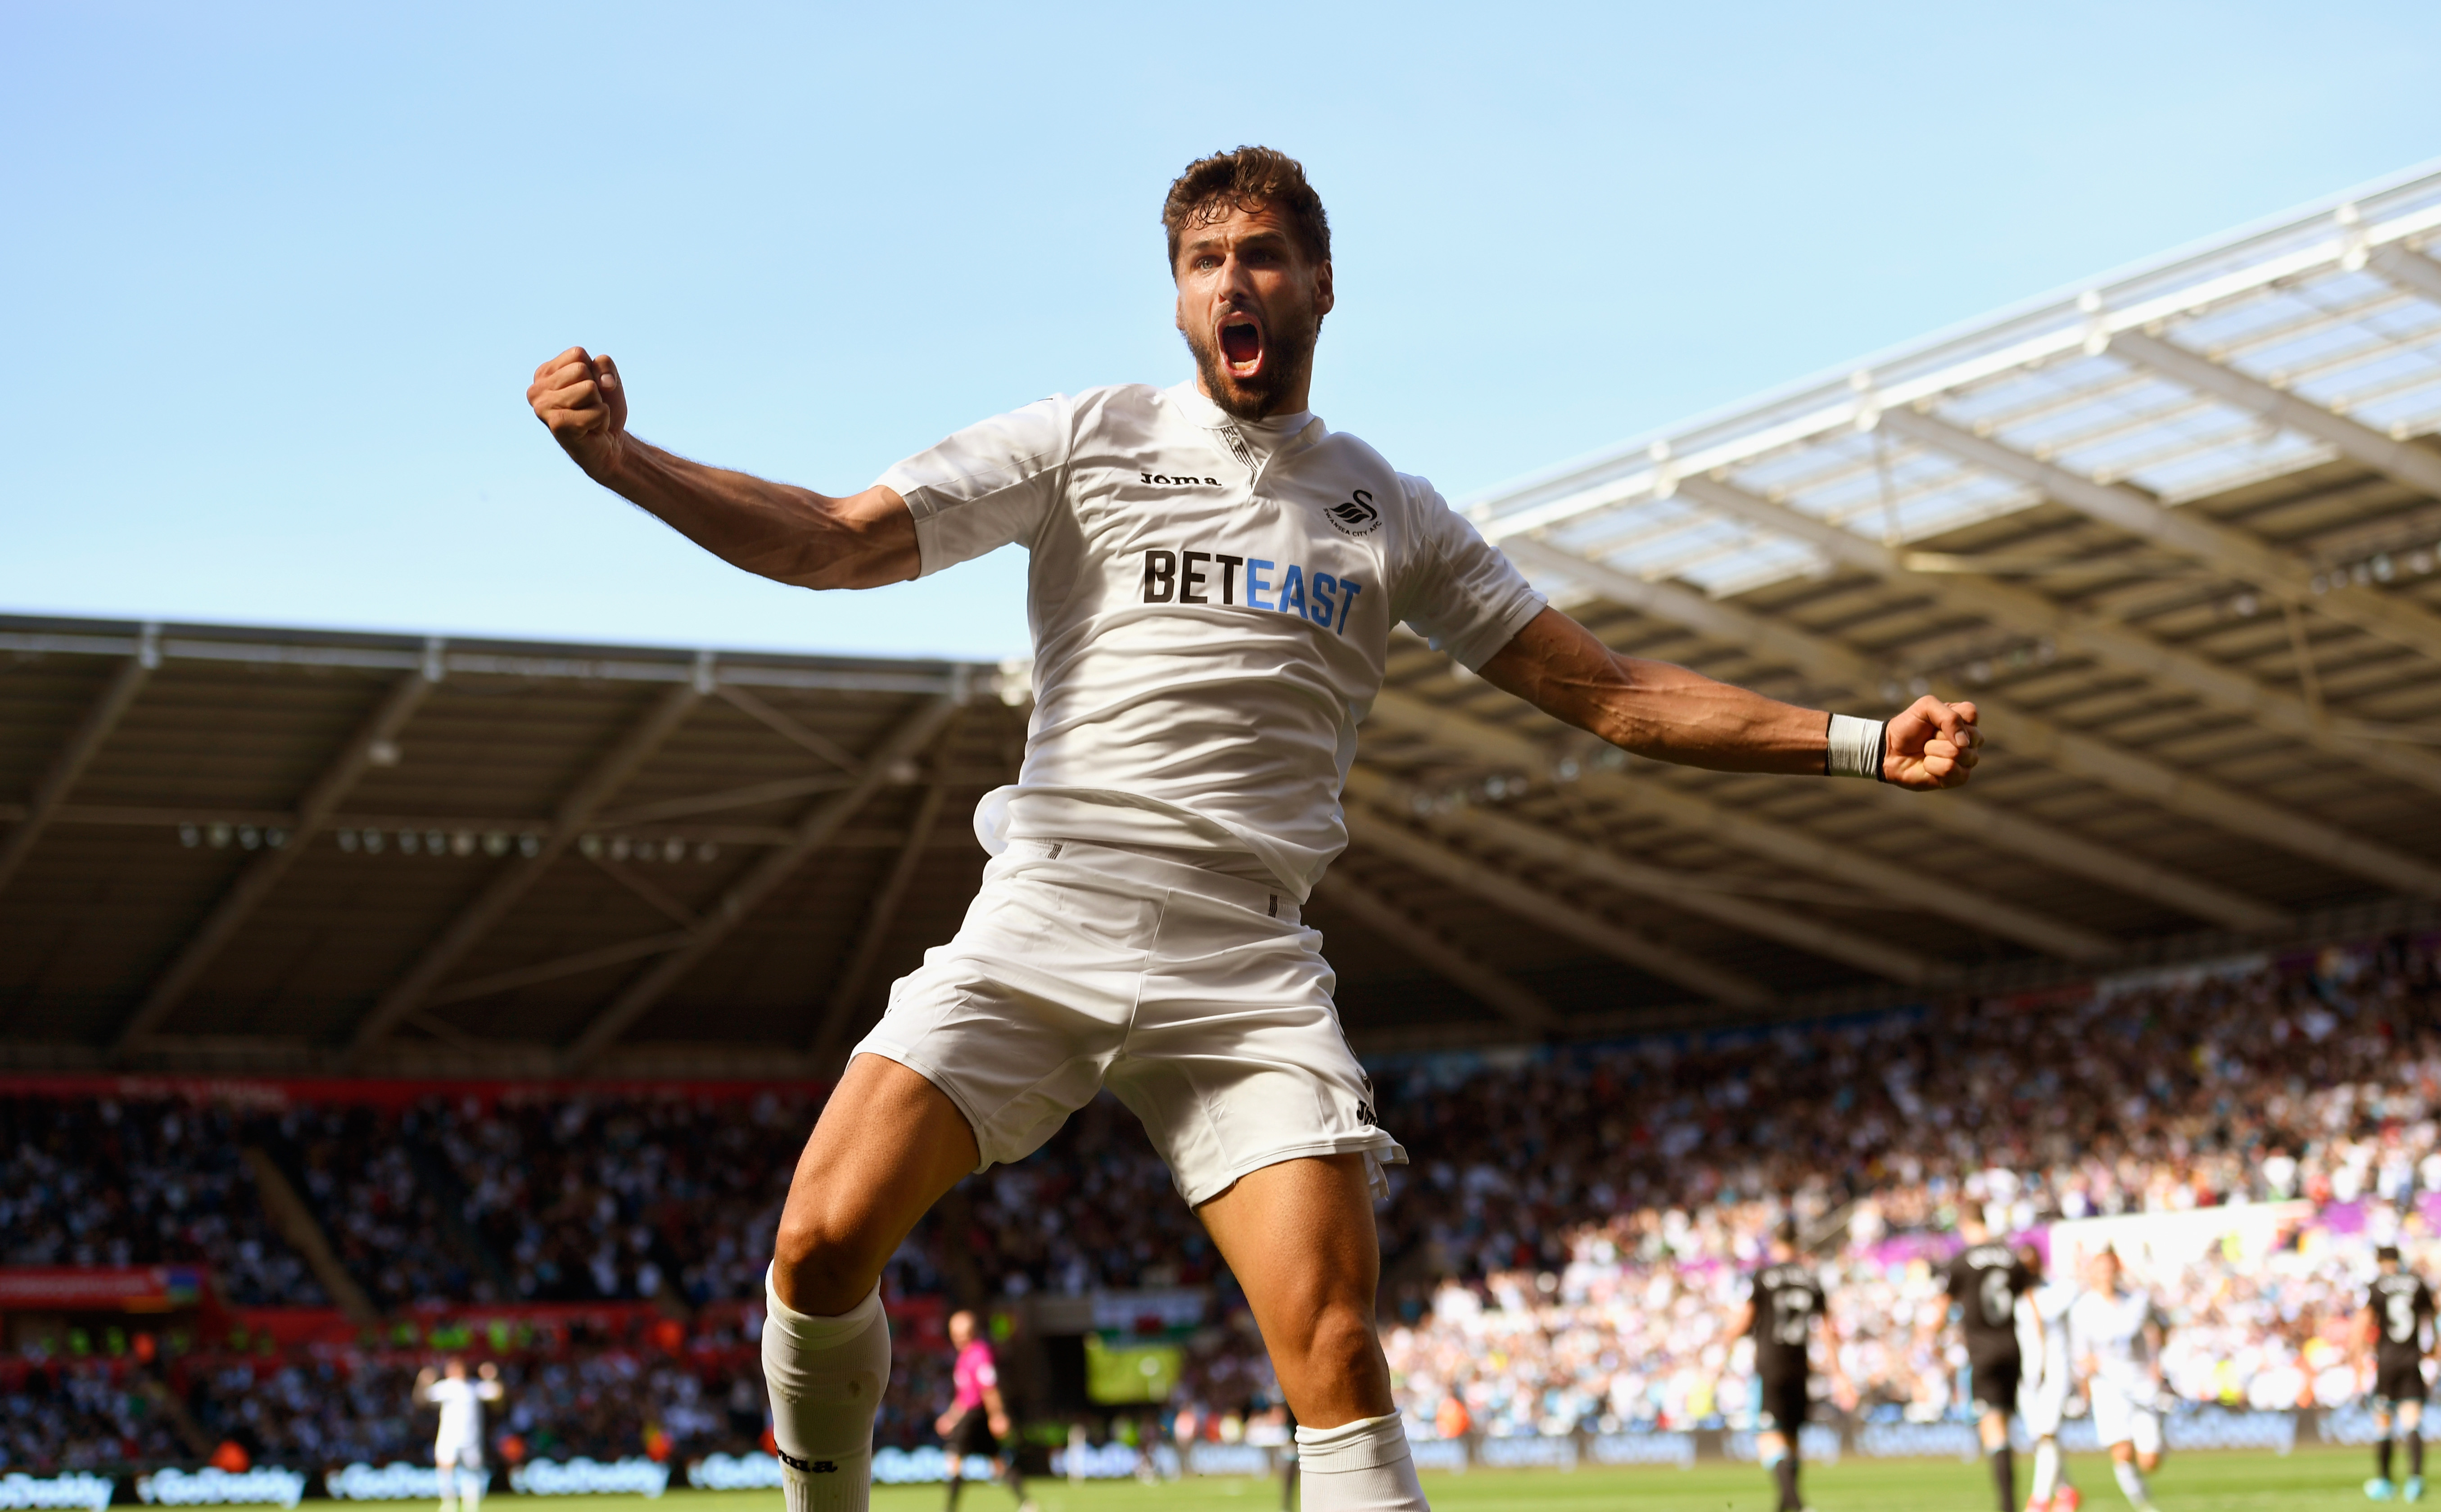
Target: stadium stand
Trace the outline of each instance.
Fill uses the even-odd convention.
[[[2441,915],[2441,173],[2427,169],[1469,501],[1478,525],[1611,643],[1815,704],[1872,712],[1929,689],[1980,702],[1994,755],[1970,790],[1940,797],[1656,767],[1567,732],[1401,638],[1347,788],[1351,846],[1314,898],[1350,1037],[1375,1070],[1383,1119],[1417,1154],[1383,1215],[1392,1348],[1415,1435],[1744,1422],[1745,1359],[1722,1320],[1768,1224],[1793,1211],[1828,1267],[1870,1415],[1921,1423],[1959,1412],[1959,1366],[1930,1274],[1962,1203],[2052,1238],[2142,1215],[2239,1226],[2149,1277],[2177,1315],[2171,1378],[2186,1400],[2331,1407],[2360,1389],[2339,1344],[2374,1239],[2396,1233],[2430,1270],[2441,1187],[2434,954]],[[404,1382],[439,1349],[480,1351],[504,1365],[501,1456],[687,1455],[756,1444],[755,1286],[773,1214],[823,1083],[919,951],[950,933],[982,865],[962,815],[1015,771],[1028,699],[1024,668],[0,616],[0,1260],[39,1297],[52,1273],[197,1267],[203,1299],[148,1280],[141,1316],[9,1302],[0,1469],[192,1463],[210,1452],[321,1465],[414,1452]],[[948,1300],[986,1306],[1018,1341],[1098,1326],[1091,1299],[1195,1298],[1161,1431],[1230,1440],[1282,1431],[1274,1388],[1228,1278],[1122,1110],[1101,1102],[1029,1163],[968,1180],[893,1258],[886,1287],[907,1315],[882,1442],[920,1444],[942,1395],[934,1326]],[[1062,1357],[1011,1381],[1070,1409],[1083,1366]]]
[[[2441,1262],[2441,937],[2427,936],[2059,993],[1779,1027],[1535,1051],[1416,1054],[1376,1069],[1386,1123],[1442,1152],[1400,1174],[1383,1216],[1390,1345],[1403,1407],[1430,1437],[1455,1396],[1476,1431],[1507,1433],[1745,1422],[1747,1363],[1724,1323],[1773,1223],[1793,1211],[1827,1262],[1867,1417],[1937,1421],[1960,1405],[1959,1357],[1933,1267],[1968,1203],[2008,1233],[2109,1215],[2255,1209],[2279,1215],[2269,1243],[2160,1271],[2175,1327],[2171,1384],[2189,1401],[2337,1408],[2360,1389],[2343,1346],[2375,1241],[2402,1236],[2422,1264]],[[430,1206],[430,1195],[386,1183],[391,1153],[436,1127],[474,1213],[535,1212],[539,1221],[507,1228],[521,1278],[566,1252],[551,1301],[628,1305],[610,1322],[540,1330],[500,1354],[512,1387],[503,1427],[534,1454],[700,1453],[751,1448],[763,1427],[751,1348],[753,1272],[703,1258],[754,1253],[814,1105],[775,1093],[581,1092],[292,1110],[216,1125],[185,1097],[109,1105],[119,1126],[186,1125],[242,1141],[297,1129],[357,1131],[320,1142],[317,1216],[333,1228]],[[893,1296],[954,1295],[1024,1319],[1027,1299],[1208,1285],[1211,1305],[1164,1418],[1236,1434],[1276,1405],[1275,1392],[1228,1279],[1123,1109],[1102,1100],[1032,1161],[970,1179],[893,1262]],[[201,1429],[262,1455],[334,1463],[413,1441],[404,1385],[431,1345],[373,1333],[262,1357],[208,1345],[146,1368],[176,1383]],[[22,1462],[65,1465],[172,1443],[99,1383],[133,1362],[45,1359],[36,1348],[8,1403]],[[925,1443],[947,1358],[919,1345],[902,1351],[882,1441]],[[16,1094],[0,1106],[27,1143],[59,1150],[92,1116],[76,1101]],[[723,1166],[760,1173],[753,1183],[697,1185],[687,1174]],[[165,1230],[133,1259],[185,1252]],[[515,1168],[533,1187],[484,1189]],[[679,1280],[644,1291],[647,1264]],[[383,1256],[362,1279],[381,1295]],[[606,1233],[611,1258],[581,1248]]]

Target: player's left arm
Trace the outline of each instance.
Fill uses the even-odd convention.
[[[1674,764],[1728,771],[1824,775],[1830,768],[1830,714],[1768,698],[1674,665],[1619,655],[1565,614],[1546,606],[1477,670],[1486,680],[1564,721],[1632,752]],[[1895,785],[1922,791],[1962,785],[1979,760],[1981,742],[1975,706],[1925,696],[1886,723],[1879,777]]]
[[[983,1404],[987,1415],[986,1423],[995,1438],[1006,1439],[1010,1431],[1010,1420],[1002,1392],[996,1385],[988,1385],[983,1388]]]

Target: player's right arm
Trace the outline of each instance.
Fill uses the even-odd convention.
[[[572,347],[539,366],[526,395],[536,416],[586,474],[735,567],[793,585],[816,589],[871,587],[913,579],[921,564],[913,520],[898,493],[880,485],[839,498],[690,460],[635,438],[627,430],[627,396],[613,360]]]

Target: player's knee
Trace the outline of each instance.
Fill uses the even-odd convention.
[[[1322,1304],[1311,1315],[1311,1330],[1299,1343],[1300,1363],[1310,1372],[1321,1372],[1345,1379],[1368,1365],[1380,1351],[1370,1312],[1350,1300]]]
[[[782,1300],[798,1310],[820,1316],[834,1316],[855,1307],[872,1288],[889,1253],[871,1237],[815,1206],[792,1201],[783,1215],[774,1242],[773,1283]]]

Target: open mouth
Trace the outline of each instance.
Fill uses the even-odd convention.
[[[1252,377],[1259,369],[1263,354],[1263,338],[1259,328],[1254,321],[1240,317],[1232,317],[1223,321],[1220,330],[1220,341],[1222,354],[1231,373],[1239,378]]]

